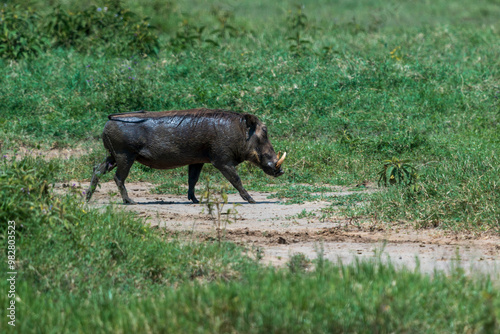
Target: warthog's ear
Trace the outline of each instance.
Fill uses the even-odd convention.
[[[255,132],[257,127],[258,122],[259,122],[257,117],[253,115],[244,113],[246,114],[243,115],[246,124],[247,130],[246,129],[247,136],[247,141],[250,139]]]

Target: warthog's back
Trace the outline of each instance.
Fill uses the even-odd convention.
[[[198,108],[200,109],[178,110],[162,111],[158,112],[144,111],[129,112],[125,113],[112,114],[107,117],[110,120],[128,122],[140,122],[148,119],[155,120],[165,118],[176,119],[174,118],[182,119],[186,118],[193,119],[219,119],[232,120],[241,119],[241,114],[230,111],[218,109],[212,109]]]
[[[240,150],[238,142],[244,145],[245,134],[242,125],[242,114],[224,110],[193,109],[156,112],[135,112],[110,115],[103,132],[103,139],[105,147],[111,152],[116,151],[121,151],[136,155],[137,161],[154,168],[165,169],[173,168],[188,164],[210,162],[212,156],[223,153],[232,155],[232,152],[224,152],[229,149],[234,150]]]

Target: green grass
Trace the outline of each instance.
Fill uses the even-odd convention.
[[[42,332],[69,333],[94,331],[99,332],[281,332],[285,333],[322,332],[371,332],[375,329],[382,332],[493,332],[499,329],[500,301],[498,289],[488,277],[468,277],[459,266],[448,276],[437,271],[432,275],[421,274],[419,270],[397,269],[378,260],[347,265],[329,263],[323,259],[321,247],[310,271],[299,254],[294,257],[287,268],[277,269],[262,266],[245,255],[245,250],[231,243],[223,242],[191,242],[150,227],[127,213],[93,209],[84,204],[79,190],[70,188],[69,192],[57,196],[49,186],[58,176],[63,164],[38,158],[26,158],[21,160],[3,159],[0,171],[0,220],[16,220],[16,333]],[[7,249],[6,224],[2,224],[0,247]],[[5,305],[10,301],[5,294],[0,294],[0,304]],[[7,280],[1,280],[0,288],[7,292]],[[7,322],[0,322],[0,329],[6,330]],[[7,263],[6,253],[2,252],[2,263]]]
[[[396,220],[416,228],[436,227],[453,231],[500,233],[499,88],[499,10],[494,1],[385,2],[381,1],[305,1],[302,9],[293,2],[228,1],[223,4],[200,1],[125,1],[121,5],[150,18],[160,42],[159,56],[119,55],[106,49],[50,47],[36,57],[21,59],[0,59],[0,150],[2,155],[23,147],[44,149],[70,147],[93,148],[92,152],[65,160],[25,159],[17,162],[2,158],[0,174],[0,220],[17,220],[18,332],[314,332],[455,332],[492,333],[499,330],[499,291],[487,277],[467,278],[459,268],[450,277],[438,272],[431,276],[376,263],[333,265],[321,260],[314,263],[310,271],[304,271],[299,257],[285,269],[265,268],[243,255],[244,250],[230,243],[193,243],[154,230],[130,215],[110,210],[95,211],[84,205],[76,188],[67,195],[55,195],[48,186],[55,181],[89,180],[93,166],[106,156],[99,137],[109,113],[137,110],[161,110],[200,107],[221,108],[253,113],[268,125],[275,150],[288,152],[284,175],[274,180],[249,163],[238,167],[247,190],[271,192],[286,202],[326,199],[332,203],[322,216],[340,212],[347,216],[377,217],[378,222],[389,225]],[[321,196],[331,185],[352,187],[365,181],[376,182],[386,158],[410,159],[419,172],[417,191],[399,185],[368,194],[356,194],[345,197]],[[128,180],[154,182],[158,193],[184,193],[187,185],[187,167],[169,171],[157,171],[135,164]],[[202,170],[215,185],[226,181],[212,166]],[[86,8],[80,1],[61,0],[62,8],[75,12]],[[33,0],[29,4],[42,15],[48,15],[54,7]],[[6,249],[5,224],[1,224],[1,249]],[[7,294],[1,293],[0,304],[7,304]],[[0,290],[7,291],[6,280],[0,280]],[[6,331],[6,322],[1,321],[0,331]],[[113,175],[105,175],[101,181],[110,181]]]
[[[243,255],[243,249],[229,243],[190,243],[171,236],[164,236],[127,214],[114,212],[109,209],[103,211],[91,210],[80,202],[79,194],[55,195],[45,185],[53,181],[59,167],[52,162],[29,158],[17,162],[4,160],[0,176],[2,203],[1,220],[16,218],[17,277],[16,290],[16,331],[20,333],[42,332],[69,333],[94,331],[99,332],[257,332],[301,333],[306,332],[369,332],[376,331],[445,332],[493,332],[498,329],[500,310],[498,290],[488,278],[468,278],[458,266],[450,277],[438,272],[429,277],[416,271],[398,270],[389,264],[361,262],[350,265],[332,264],[322,259],[321,249],[311,271],[304,271],[303,264],[293,262],[285,269],[266,268]],[[0,301],[4,306],[8,301],[7,294],[0,294]],[[7,292],[7,282],[2,280],[0,287]],[[0,322],[0,329],[7,330],[6,322]],[[6,247],[6,238],[1,238],[2,249]]]
[[[350,265],[332,265],[327,263],[307,273],[293,272],[287,269],[277,270],[269,268],[243,273],[241,279],[228,282],[218,281],[208,284],[188,282],[173,288],[166,287],[154,295],[147,289],[135,288],[127,296],[117,292],[116,288],[93,290],[83,303],[76,298],[55,291],[37,295],[36,290],[25,282],[19,281],[19,293],[26,302],[19,303],[17,331],[21,333],[48,332],[56,333],[161,332],[229,333],[234,332],[257,333],[330,333],[354,332],[361,333],[386,332],[403,332],[418,333],[455,332],[494,333],[498,328],[499,308],[498,290],[493,289],[489,280],[473,281],[461,275],[459,271],[450,277],[437,273],[433,278],[409,271],[399,271],[390,266],[373,263],[361,263]]]

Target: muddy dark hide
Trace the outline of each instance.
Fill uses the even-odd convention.
[[[100,176],[116,168],[115,181],[126,204],[135,204],[128,196],[124,183],[133,163],[137,161],[147,166],[158,169],[170,169],[188,165],[189,173],[189,183],[188,198],[198,204],[194,190],[204,163],[211,163],[220,171],[239,192],[243,199],[251,203],[256,203],[244,188],[235,167],[243,161],[249,161],[258,166],[266,173],[272,176],[279,176],[283,174],[281,164],[284,158],[279,160],[268,138],[266,126],[254,115],[221,110],[199,109],[191,110],[156,112],[138,112],[110,115],[103,132],[103,143],[109,154],[102,164],[95,167],[90,187],[87,193],[87,199],[90,200]]]

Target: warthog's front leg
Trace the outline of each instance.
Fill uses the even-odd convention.
[[[195,193],[194,192],[195,186],[199,178],[202,168],[204,164],[200,163],[201,164],[195,164],[189,165],[188,170],[189,178],[188,183],[189,187],[188,192],[188,199],[193,201],[191,202],[195,203],[199,203],[199,200],[195,197]]]
[[[255,201],[244,188],[242,184],[241,179],[237,173],[236,168],[233,166],[229,165],[226,165],[222,166],[214,166],[221,171],[221,172],[228,180],[239,192],[241,197],[245,200],[252,204],[253,204],[257,203]]]

